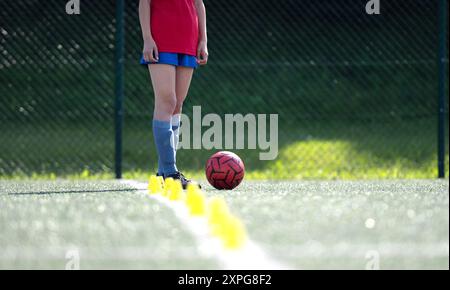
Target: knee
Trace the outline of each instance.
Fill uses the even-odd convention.
[[[158,110],[161,110],[168,113],[172,113],[175,109],[177,105],[177,100],[174,92],[166,91],[165,92],[161,92],[158,94],[156,106]]]
[[[177,100],[176,103],[173,113],[174,114],[179,114],[181,113],[184,101],[182,100]]]

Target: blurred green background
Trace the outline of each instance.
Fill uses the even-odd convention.
[[[303,0],[249,0],[245,1],[207,1],[210,59],[209,65],[196,71],[184,113],[191,115],[193,106],[201,105],[203,114],[214,113],[222,115],[228,113],[279,114],[279,158],[273,161],[260,161],[255,150],[236,150],[246,164],[249,179],[346,179],[383,178],[433,178],[437,176],[438,62],[438,1],[382,1],[381,15],[366,15],[364,0],[321,1]],[[81,15],[70,16],[65,13],[65,1],[59,0],[0,0],[0,178],[55,177],[112,177],[114,165],[114,102],[115,0],[81,2]],[[155,170],[157,159],[153,144],[151,126],[153,99],[147,70],[139,65],[142,42],[137,10],[138,1],[126,1],[125,115],[123,167],[126,177],[141,176]],[[196,176],[201,176],[206,159],[216,150],[184,150],[178,153],[179,168]],[[446,171],[448,175],[448,136],[446,136]],[[448,80],[446,98],[446,122],[448,126]],[[448,74],[448,48],[446,65]]]

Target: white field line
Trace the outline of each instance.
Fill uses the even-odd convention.
[[[418,243],[420,244],[396,243],[364,244],[340,244],[332,246],[296,246],[288,247],[285,255],[279,256],[288,259],[321,259],[325,258],[344,259],[365,259],[366,254],[373,251],[378,252],[383,259],[425,259],[448,258],[449,254],[449,246],[448,242],[436,242],[434,243]],[[114,256],[105,256],[105,247],[79,247],[69,244],[65,246],[55,246],[47,247],[43,245],[34,247],[30,246],[26,247],[10,246],[2,247],[0,253],[0,261],[9,260],[25,259],[30,260],[50,260],[48,259],[60,260],[64,259],[66,252],[70,250],[79,251],[83,260],[101,261],[108,260],[142,261],[153,260],[167,260],[172,258],[164,253],[156,252],[152,249],[142,246],[132,247],[128,246],[124,247],[114,248]],[[191,252],[192,248],[188,246],[179,246],[177,249],[177,260],[189,261],[196,258],[196,254]]]
[[[198,244],[199,251],[204,257],[217,259],[224,269],[231,270],[244,270],[287,269],[269,258],[265,252],[257,245],[249,239],[244,247],[238,250],[228,250],[223,247],[221,241],[211,235],[206,218],[198,217],[194,217],[190,215],[187,207],[183,202],[175,201],[171,201],[159,195],[152,195],[148,194],[147,185],[146,183],[129,180],[124,180],[122,183],[133,187],[150,198],[171,209],[175,214],[179,220],[191,233],[195,238]]]

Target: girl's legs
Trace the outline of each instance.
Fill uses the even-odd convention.
[[[179,141],[180,115],[181,115],[183,103],[187,96],[191,82],[194,70],[193,68],[183,67],[177,67],[176,70],[175,91],[176,95],[176,105],[174,110],[172,114],[172,127],[174,139],[174,147],[176,152]]]
[[[174,66],[161,64],[151,64],[149,68],[155,95],[155,104],[153,124],[153,131],[155,142],[159,157],[158,172],[159,175],[165,175],[165,176],[174,174],[178,171],[175,164],[175,151],[173,141],[173,133],[171,119],[177,105],[176,84],[176,69]]]

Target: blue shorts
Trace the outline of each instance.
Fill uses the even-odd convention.
[[[194,69],[198,67],[197,58],[193,56],[184,54],[160,52],[159,55],[159,61],[157,62],[146,62],[143,56],[141,56],[140,64],[146,66],[150,64],[164,64],[176,66],[189,67],[194,68]]]

